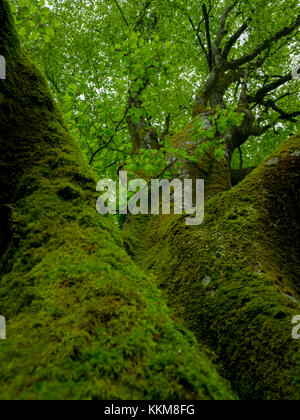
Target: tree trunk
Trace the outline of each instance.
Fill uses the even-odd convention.
[[[182,161],[179,172],[170,171],[175,178],[186,179],[205,179],[205,195],[206,201],[218,193],[226,191],[231,189],[231,174],[230,159],[228,153],[220,160],[215,157],[215,148],[210,146],[209,151],[204,153],[203,157],[199,158],[197,163],[186,160]],[[194,120],[181,132],[172,137],[172,145],[179,149],[184,148],[192,155],[194,154],[197,143],[191,134],[195,120]],[[203,116],[204,120],[206,117],[204,114]]]
[[[218,195],[207,202],[204,223],[199,227],[187,227],[183,216],[161,216],[130,218],[126,225],[126,235],[128,243],[132,237],[141,239],[135,245],[136,259],[143,267],[147,267],[155,273],[171,307],[176,308],[176,314],[197,337],[216,353],[227,377],[241,397],[245,399],[300,399],[300,359],[299,342],[292,339],[292,318],[300,312],[300,268],[299,264],[300,246],[299,223],[300,205],[300,135],[286,142],[268,159],[233,189]]]
[[[7,80],[0,80],[0,253],[0,313],[7,319],[7,341],[0,341],[0,398],[141,399],[208,399],[233,398],[226,381],[222,380],[206,356],[216,354],[222,371],[242,398],[300,399],[300,362],[299,341],[291,340],[292,318],[299,313],[300,292],[299,279],[299,231],[300,137],[292,138],[232,190],[229,158],[217,162],[212,152],[196,164],[184,163],[180,176],[206,179],[206,203],[205,223],[199,227],[186,227],[183,216],[129,217],[123,236],[110,219],[96,215],[95,177],[67,131],[62,117],[51,97],[44,78],[22,50],[15,32],[7,0],[0,0],[0,52],[7,60]],[[171,313],[165,303],[165,297],[185,324],[209,350],[202,351],[193,337]],[[187,129],[173,138],[175,143],[187,148],[192,140]],[[234,148],[250,133],[247,126],[234,132]],[[219,104],[224,88],[221,84],[215,94],[209,90],[211,107]],[[133,149],[152,146],[143,132]],[[207,103],[198,102],[195,115],[205,112]],[[132,261],[125,249],[137,260]],[[162,290],[158,290],[156,277]]]
[[[217,37],[211,46],[212,58],[210,64],[211,72],[196,98],[192,121],[183,131],[172,138],[173,145],[178,148],[186,148],[191,154],[196,143],[192,133],[195,118],[201,118],[204,124],[217,107],[225,108],[225,94],[234,82],[241,82],[242,88],[236,112],[245,115],[241,125],[231,127],[225,135],[225,158],[217,161],[213,148],[196,162],[184,161],[180,170],[174,169],[172,175],[176,178],[204,179],[206,204],[205,221],[200,227],[186,227],[185,216],[129,217],[124,228],[128,249],[135,250],[135,259],[141,266],[149,268],[157,277],[171,307],[175,308],[177,316],[185,321],[187,327],[217,355],[226,375],[242,399],[300,399],[300,360],[299,343],[292,339],[292,318],[299,313],[300,296],[299,273],[300,237],[299,233],[300,137],[295,137],[279,148],[270,158],[232,189],[232,183],[237,184],[247,174],[231,172],[231,160],[234,150],[242,145],[252,135],[258,136],[270,129],[269,125],[259,127],[259,121],[248,105],[256,102],[247,92],[247,70],[236,65],[231,68],[220,48],[225,32],[226,17],[232,8],[228,6],[222,16]],[[257,95],[267,93],[282,85],[283,78],[277,83],[260,90]],[[294,31],[294,23],[286,32]]]
[[[0,399],[49,399],[215,399],[232,398],[227,382],[221,379],[194,339],[171,314],[157,288],[154,277],[146,274],[134,264],[125,251],[120,232],[109,218],[99,216],[96,212],[95,178],[72,137],[68,134],[61,114],[51,97],[46,82],[40,72],[28,59],[17,38],[7,0],[0,0],[0,52],[7,60],[7,80],[0,80],[0,168],[1,248],[0,313],[7,319],[7,340],[0,342]]]

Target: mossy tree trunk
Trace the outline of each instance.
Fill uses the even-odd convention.
[[[231,127],[225,135],[225,157],[221,161],[216,160],[213,149],[197,162],[184,162],[180,171],[174,170],[173,175],[180,178],[204,179],[206,200],[205,221],[200,227],[186,227],[185,216],[129,217],[124,227],[124,235],[136,260],[141,266],[150,268],[157,277],[170,305],[176,309],[177,316],[185,320],[186,326],[195,333],[197,338],[215,352],[226,376],[243,399],[300,399],[300,361],[299,342],[292,339],[292,318],[300,312],[299,260],[300,250],[299,236],[300,136],[290,139],[259,167],[231,174],[231,159],[234,151],[246,142],[250,136],[260,136],[272,128],[271,124],[262,124],[256,113],[257,107],[263,104],[269,109],[276,109],[276,101],[269,100],[269,95],[292,79],[292,72],[250,93],[248,89],[250,75],[249,68],[259,69],[263,54],[271,45],[293,33],[300,26],[300,17],[259,45],[252,51],[235,60],[230,59],[230,51],[249,26],[246,21],[224,46],[227,20],[235,5],[225,5],[215,39],[208,33],[206,39],[209,50],[206,55],[210,72],[206,81],[196,96],[192,122],[181,132],[172,137],[173,146],[189,149],[195,142],[190,133],[195,119],[200,117],[204,123],[217,108],[226,109],[226,93],[236,82],[240,86],[237,111],[245,116],[241,125]],[[279,118],[292,120],[296,115],[279,110]],[[203,18],[209,25],[209,16],[203,4]]]
[[[61,114],[51,97],[43,75],[29,60],[18,40],[7,0],[0,0],[0,52],[7,60],[7,80],[0,80],[0,168],[1,248],[0,313],[7,319],[7,340],[0,342],[0,399],[68,398],[73,399],[199,399],[232,398],[226,382],[221,379],[205,354],[200,350],[195,338],[182,327],[181,323],[172,317],[152,275],[146,275],[129,257],[124,248],[120,232],[109,218],[101,217],[96,213],[95,177],[66,128]]]
[[[151,269],[160,281],[160,285],[179,318],[184,319],[188,328],[195,333],[197,338],[217,354],[218,360],[223,366],[225,374],[241,397],[248,399],[300,399],[300,359],[299,342],[292,339],[292,318],[300,312],[299,260],[300,250],[299,220],[300,208],[300,136],[287,140],[276,152],[232,190],[217,195],[207,202],[205,212],[205,222],[199,227],[187,227],[183,216],[161,216],[130,218],[127,223],[125,233],[131,249],[136,249],[136,259],[142,266]],[[139,238],[139,242],[130,245],[131,238]]]
[[[197,166],[189,166],[186,173],[206,179],[207,199],[205,223],[199,227],[185,227],[184,218],[172,216],[129,219],[123,236],[109,219],[95,213],[95,178],[66,129],[61,115],[52,99],[44,78],[22,50],[15,32],[7,0],[0,0],[0,54],[7,59],[7,80],[0,82],[0,181],[1,249],[0,314],[6,316],[8,340],[0,342],[0,398],[147,398],[166,399],[177,398],[194,399],[232,398],[227,385],[218,375],[189,332],[174,318],[164,302],[165,297],[197,339],[215,352],[225,374],[242,398],[282,398],[299,399],[300,361],[299,342],[292,341],[292,317],[299,314],[299,172],[300,138],[295,136],[234,189],[230,191],[230,166],[227,161],[217,162],[211,158]],[[206,112],[207,102],[220,101],[220,89],[208,100],[201,95],[196,100],[195,115]],[[182,132],[173,139],[180,143],[189,142],[188,133]],[[125,251],[125,246],[136,258],[135,264]],[[156,277],[163,291],[158,290]],[[231,138],[239,138],[235,131]]]

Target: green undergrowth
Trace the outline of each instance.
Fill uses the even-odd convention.
[[[296,136],[288,141],[240,184],[230,191],[217,195],[207,203],[204,223],[199,227],[187,227],[182,216],[165,216],[153,217],[150,221],[142,218],[131,218],[126,228],[126,240],[130,243],[130,235],[141,238],[137,247],[144,245],[143,253],[137,252],[136,261],[154,272],[159,280],[160,286],[172,307],[176,308],[176,316],[185,321],[185,325],[204,343],[217,354],[219,363],[223,366],[223,373],[242,399],[300,399],[300,361],[299,342],[292,339],[292,318],[300,313],[299,266],[300,249],[299,245],[300,137]]]
[[[0,313],[7,319],[7,339],[0,342],[0,399],[233,399],[228,383],[221,379],[193,336],[173,317],[156,285],[156,279],[136,266],[124,248],[121,233],[112,220],[96,213],[95,178],[74,140],[67,132],[60,112],[54,104],[43,76],[21,49],[12,26],[12,20],[7,0],[0,0],[0,54],[7,57],[7,80],[0,82],[0,173],[1,185],[0,206],[4,221],[1,228],[0,291]]]

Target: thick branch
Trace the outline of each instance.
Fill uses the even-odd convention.
[[[300,111],[298,111],[290,113],[286,112],[279,107],[276,103],[276,101],[270,100],[266,101],[261,103],[267,107],[267,108],[271,108],[280,115],[278,119],[291,121],[292,122],[297,122],[297,120],[295,118],[300,115]]]
[[[273,125],[272,124],[268,124],[266,125],[261,127],[259,126],[253,126],[251,132],[249,132],[249,138],[250,136],[254,136],[258,137],[262,135],[267,132],[267,131],[273,127]]]
[[[210,70],[212,69],[213,63],[213,54],[211,41],[210,30],[210,24],[209,15],[207,11],[207,9],[205,3],[202,7],[204,19],[205,19],[206,35],[207,42],[208,48],[208,61]]]
[[[161,143],[168,135],[170,131],[171,115],[172,114],[168,114],[165,120],[165,127],[160,139]]]
[[[290,73],[284,76],[279,77],[277,80],[259,89],[253,98],[253,102],[260,103],[261,100],[269,93],[273,91],[279,87],[292,80],[292,74],[290,71]]]
[[[243,65],[251,62],[257,57],[264,51],[270,48],[270,44],[272,44],[278,41],[284,37],[292,33],[296,29],[300,26],[300,14],[295,21],[291,25],[284,28],[271,37],[266,40],[256,48],[253,52],[242,57],[240,59],[234,60],[228,63],[229,68],[237,68]]]
[[[245,22],[231,37],[226,44],[223,51],[223,55],[222,53],[224,59],[228,59],[227,58],[232,48],[243,33],[247,30],[248,26],[249,25]]]
[[[223,39],[226,34],[225,26],[226,24],[227,19],[230,13],[235,6],[236,4],[236,2],[235,1],[232,5],[227,7],[224,11],[220,19],[220,22],[217,35],[214,42],[214,49],[216,49],[217,50],[220,46]]]

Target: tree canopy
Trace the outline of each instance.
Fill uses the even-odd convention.
[[[195,104],[205,89],[211,107],[222,106],[233,109],[244,106],[251,111],[251,127],[237,133],[239,140],[232,159],[233,168],[256,166],[284,140],[297,131],[298,101],[298,80],[292,80],[291,71],[295,68],[299,54],[298,30],[300,24],[298,0],[285,0],[267,3],[263,0],[238,1],[154,0],[105,0],[101,1],[65,0],[48,1],[42,0],[14,0],[14,9],[19,32],[33,59],[40,64],[48,79],[53,93],[61,105],[72,133],[99,174],[114,177],[120,164],[125,161],[132,165],[132,141],[129,121],[135,125],[143,119],[145,126],[154,129],[161,147],[168,152],[173,151],[168,142],[168,137],[184,128],[190,120]],[[145,152],[138,163],[159,175],[161,165]],[[214,99],[208,94],[211,85],[214,90]]]

